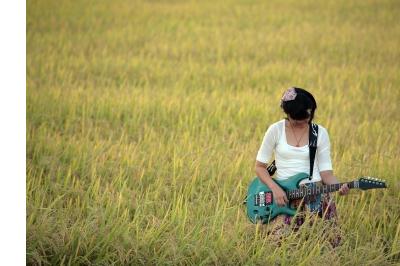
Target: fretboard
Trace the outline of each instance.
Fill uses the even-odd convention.
[[[339,183],[335,184],[318,186],[306,187],[300,187],[302,188],[286,191],[287,198],[290,199],[297,199],[305,197],[303,196],[314,195],[320,195],[318,194],[333,192],[338,191],[343,184],[347,184],[350,189],[353,188],[357,188],[358,186],[358,181],[350,181],[352,182]]]

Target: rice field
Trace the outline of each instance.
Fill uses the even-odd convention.
[[[79,0],[73,1],[27,0],[27,81],[26,116],[27,265],[400,265],[400,113],[398,107],[400,103],[400,2],[395,0],[323,1],[300,0],[276,1],[177,1]],[[254,173],[255,158],[267,126],[284,117],[278,105],[285,88],[296,85],[313,92],[318,104],[315,121],[327,128],[330,135],[332,160],[335,174],[342,183],[365,175],[386,179],[389,188],[384,190],[352,191],[345,197],[335,195],[343,238],[341,245],[334,250],[326,241],[321,224],[301,229],[298,234],[292,234],[279,246],[268,236],[265,226],[250,224],[242,202]]]

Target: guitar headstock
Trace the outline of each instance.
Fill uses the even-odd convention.
[[[371,177],[367,176],[369,177],[363,177],[359,178],[358,183],[359,181],[359,188],[363,190],[371,189],[376,188],[386,188],[386,182],[383,180],[376,178]]]

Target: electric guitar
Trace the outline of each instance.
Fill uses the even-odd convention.
[[[257,176],[251,183],[248,189],[247,197],[245,202],[247,209],[247,215],[252,223],[256,223],[260,221],[264,224],[268,223],[278,215],[283,214],[294,216],[296,213],[296,209],[290,208],[289,203],[282,207],[275,204],[272,192]],[[356,188],[364,190],[376,188],[386,188],[386,184],[385,181],[370,177],[362,177],[357,180],[349,182],[327,185],[299,188],[299,182],[304,179],[309,177],[309,175],[305,173],[300,173],[285,180],[274,180],[286,193],[288,200],[300,199],[306,196],[338,191],[342,185],[346,183],[350,189]]]

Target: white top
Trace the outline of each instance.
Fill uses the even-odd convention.
[[[283,180],[299,173],[310,173],[309,149],[308,144],[301,147],[292,146],[287,143],[285,129],[285,118],[271,125],[267,130],[263,139],[263,141],[258,152],[256,160],[263,163],[268,163],[271,159],[274,152],[275,156],[275,161],[277,169],[276,174],[276,179]],[[318,132],[317,147],[314,165],[313,176],[311,182],[308,178],[301,181],[300,183],[316,182],[322,180],[319,171],[332,170],[332,165],[330,155],[330,144],[328,132],[324,127],[318,125]]]

